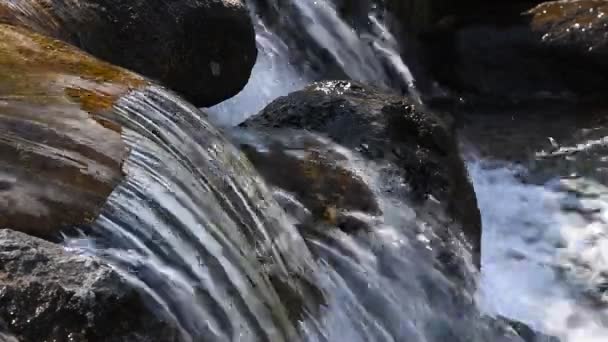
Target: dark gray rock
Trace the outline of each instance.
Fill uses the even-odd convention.
[[[0,0],[0,22],[28,27],[35,31],[73,44],[97,57],[159,81],[180,93],[195,105],[203,107],[216,104],[238,93],[247,82],[256,59],[255,33],[247,8],[241,0],[77,0],[27,0],[19,2]]]
[[[432,196],[445,206],[449,215],[461,224],[475,251],[479,251],[481,224],[476,198],[463,161],[460,156],[457,142],[448,123],[449,119],[421,109],[407,98],[382,92],[375,88],[354,82],[344,81],[328,81],[313,84],[305,89],[276,100],[241,126],[257,128],[292,128],[308,130],[326,135],[337,143],[357,151],[370,160],[392,163],[397,166],[397,171],[412,189],[408,195],[417,200],[425,200]]]
[[[130,286],[114,271],[95,258],[69,254],[60,246],[14,231],[3,229],[0,233],[0,318],[6,322],[9,330],[22,341],[179,341],[177,330],[159,318],[146,307],[137,291]]]

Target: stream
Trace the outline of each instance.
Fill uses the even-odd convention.
[[[127,163],[129,179],[114,192],[94,228],[98,235],[66,237],[65,248],[103,257],[140,289],[156,308],[180,327],[184,341],[459,341],[466,342],[523,341],[491,318],[500,316],[523,323],[562,342],[608,341],[608,309],[602,290],[608,289],[608,187],[586,176],[552,177],[541,184],[521,181],[526,167],[479,157],[470,141],[462,146],[478,199],[483,223],[481,272],[476,271],[462,242],[454,236],[451,247],[458,256],[463,278],[457,283],[433,264],[433,230],[420,220],[411,204],[385,191],[400,181],[382,176],[382,166],[364,161],[359,154],[318,136],[278,135],[270,138],[231,129],[276,98],[302,88],[320,77],[293,65],[289,46],[261,18],[256,21],[259,56],[248,86],[236,97],[206,110],[209,118],[199,118],[193,109],[175,97],[153,89],[139,95],[125,98],[119,106],[125,113],[126,138],[134,148]],[[295,150],[306,139],[340,155],[342,166],[365,180],[381,207],[382,215],[357,214],[373,231],[352,235],[336,230],[310,236],[297,229],[299,212],[308,210],[285,192],[267,185],[241,156],[233,143],[245,141],[262,149],[269,148],[273,139]],[[370,13],[366,32],[358,32],[340,17],[329,0],[305,1],[293,0],[294,9],[311,24],[306,27],[309,38],[328,51],[347,77],[390,87],[397,80],[417,99],[415,81],[392,38],[375,12]],[[302,302],[285,301],[284,287],[297,289],[305,295]],[[572,146],[584,154],[587,141]],[[295,211],[280,208],[287,200]],[[550,341],[550,337],[539,337],[536,341]],[[598,139],[595,148],[608,142]],[[293,320],[294,309],[299,319]]]

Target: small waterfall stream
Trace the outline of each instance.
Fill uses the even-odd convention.
[[[347,234],[334,227],[320,227],[313,235],[295,227],[300,223],[291,211],[284,212],[274,199],[286,194],[279,189],[267,187],[233,146],[220,135],[198,112],[162,89],[151,88],[142,93],[134,93],[122,99],[118,106],[124,113],[124,135],[132,150],[126,165],[127,180],[113,193],[91,235],[67,238],[67,248],[103,257],[149,298],[149,303],[179,326],[186,341],[337,341],[347,336],[350,341],[487,341],[521,341],[507,329],[482,316],[475,304],[475,271],[458,236],[452,237],[449,243],[456,251],[462,272],[459,280],[450,278],[436,264],[435,246],[440,242],[434,234],[433,223],[421,217],[408,202],[392,194],[389,189],[404,180],[386,178],[380,171],[382,166],[366,162],[355,152],[334,144],[321,136],[273,133],[268,139],[250,132],[245,136],[262,150],[278,138],[286,147],[296,149],[304,138],[343,156],[343,167],[359,175],[374,192],[383,214],[379,216],[353,213],[372,228],[369,232]],[[294,309],[302,312],[296,321],[291,313]],[[236,142],[244,138],[231,134]],[[288,296],[301,295],[295,301]]]
[[[147,295],[151,303],[181,327],[185,341],[404,341],[445,342],[522,341],[510,331],[484,315],[495,314],[522,321],[565,342],[604,342],[608,337],[605,309],[579,300],[587,291],[573,292],[570,283],[577,280],[582,287],[603,284],[602,271],[605,255],[604,226],[562,213],[563,202],[574,201],[570,195],[552,190],[549,186],[523,185],[509,168],[482,168],[483,161],[470,161],[470,170],[480,203],[484,226],[480,292],[476,293],[476,275],[458,238],[454,238],[465,280],[457,285],[436,266],[429,242],[436,238],[408,203],[382,191],[396,181],[379,176],[379,166],[366,163],[356,153],[316,136],[308,137],[344,156],[344,166],[366,180],[382,207],[382,216],[359,215],[374,230],[350,235],[334,228],[310,235],[297,229],[298,216],[282,209],[276,201],[289,195],[266,185],[237,149],[198,112],[160,89],[149,89],[146,93],[129,96],[118,105],[125,113],[125,137],[133,149],[126,166],[129,179],[114,192],[91,236],[66,238],[66,247],[104,257]],[[390,86],[396,76],[417,97],[411,72],[400,56],[397,44],[374,13],[369,15],[369,29],[360,33],[343,20],[329,1],[295,1],[290,2],[309,23],[304,30],[328,51],[349,78]],[[257,24],[260,55],[248,86],[236,97],[209,109],[209,120],[220,126],[235,126],[277,97],[301,88],[317,76],[305,74],[290,62],[288,47],[259,17]],[[289,317],[294,302],[287,303],[276,279],[288,284],[294,279],[313,286],[320,296],[303,296],[303,315],[298,322]],[[248,141],[263,150],[270,141],[260,135],[231,132],[234,142]],[[601,196],[584,205],[601,206],[592,212],[604,218],[606,203]],[[273,136],[287,146],[298,145],[302,136]],[[592,250],[585,249],[587,239],[598,242]],[[577,267],[579,257],[592,268]]]
[[[285,310],[267,277],[287,278],[292,272],[306,278],[313,262],[302,239],[273,200],[263,183],[236,149],[202,118],[200,112],[163,90],[150,89],[143,93],[134,93],[122,99],[118,106],[124,113],[124,136],[132,149],[126,168],[128,180],[114,192],[94,228],[100,238],[92,252],[104,257],[145,290],[156,303],[178,322],[189,340],[231,341],[290,340],[294,338],[295,328],[286,318]]]

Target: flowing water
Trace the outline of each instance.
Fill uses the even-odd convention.
[[[382,215],[352,213],[372,227],[371,231],[348,234],[329,226],[311,235],[298,229],[299,213],[309,210],[289,193],[267,186],[236,148],[197,111],[161,89],[152,89],[125,97],[118,106],[124,113],[125,137],[132,149],[126,168],[129,177],[113,194],[91,236],[66,238],[67,247],[104,257],[140,289],[160,312],[180,326],[185,341],[431,341],[522,341],[504,325],[485,316],[497,314],[522,321],[565,342],[608,341],[608,324],[601,289],[605,287],[607,242],[605,237],[608,203],[606,187],[586,179],[553,181],[545,185],[523,184],[516,175],[521,171],[510,167],[489,167],[482,161],[472,159],[469,164],[483,219],[482,271],[476,293],[478,274],[470,264],[466,246],[454,235],[447,243],[458,256],[461,275],[457,282],[436,264],[434,222],[426,220],[406,201],[385,190],[403,182],[381,176],[382,166],[366,162],[355,152],[308,133],[266,136],[251,132],[232,132],[232,139],[264,151],[272,141],[278,141],[295,154],[304,138],[342,155],[340,163],[364,180],[380,204]],[[293,5],[311,24],[305,28],[318,44],[326,49],[350,78],[388,85],[395,74],[413,90],[414,80],[389,33],[373,13],[368,17],[370,28],[363,35],[342,19],[329,1],[293,1]],[[257,21],[259,58],[248,86],[240,95],[209,110],[211,120],[222,126],[232,126],[246,119],[274,98],[303,87],[313,76],[290,64],[289,49],[262,21]]]
[[[480,290],[482,307],[488,312],[497,313],[525,322],[536,329],[558,337],[563,341],[579,341],[586,342],[605,341],[608,337],[608,308],[604,293],[607,282],[606,273],[608,245],[607,234],[608,193],[606,186],[590,179],[555,179],[544,185],[525,185],[516,177],[521,171],[514,167],[506,168],[484,168],[481,162],[474,162],[470,167],[478,197],[484,226],[482,262],[482,273]]]
[[[235,148],[201,117],[201,113],[162,89],[150,89],[143,93],[136,92],[120,100],[117,106],[123,113],[124,138],[132,149],[126,165],[127,180],[115,190],[94,228],[99,236],[92,252],[107,258],[148,294],[155,304],[180,325],[189,339],[227,341],[292,340],[295,328],[286,318],[286,311],[269,282],[268,275],[284,279],[293,273],[306,278],[312,270],[313,262],[301,238],[274,201],[263,183]]]

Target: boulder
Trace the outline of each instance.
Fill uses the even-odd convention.
[[[478,10],[465,11],[442,21],[421,37],[431,77],[460,96],[483,103],[519,104],[523,102],[554,101],[597,101],[603,99],[608,89],[608,62],[606,44],[608,33],[604,13],[608,7],[605,1],[585,0],[566,0],[545,3],[538,5],[538,1],[518,1],[511,4],[480,6]],[[494,11],[482,9],[496,7]]]
[[[42,237],[53,235],[61,228],[87,224],[96,218],[107,198],[124,177],[123,164],[129,152],[122,135],[122,129],[115,119],[114,102],[124,94],[148,84],[142,77],[100,61],[64,43],[12,26],[0,24],[0,213],[0,225]]]
[[[562,0],[543,3],[533,8],[526,13],[531,16],[531,26],[533,31],[541,35],[543,43],[563,49],[571,51],[571,53],[583,56],[588,55],[595,56],[605,60],[608,56],[608,2],[604,0]]]
[[[457,142],[451,131],[449,120],[419,107],[407,98],[388,93],[384,93],[375,88],[351,81],[327,81],[313,84],[306,88],[275,100],[257,115],[245,122],[241,126],[256,128],[288,128],[303,129],[324,134],[336,143],[359,152],[369,160],[396,165],[399,173],[411,189],[408,195],[411,199],[423,201],[432,197],[443,203],[449,214],[461,224],[475,251],[479,251],[481,223],[475,195],[463,161],[460,157]]]
[[[177,330],[169,323],[158,317],[148,309],[138,293],[125,280],[109,267],[96,258],[70,254],[58,245],[11,230],[4,229],[0,231],[0,320],[7,322],[8,327],[22,342],[35,341],[178,341]]]
[[[245,4],[240,0],[136,0],[132,1],[114,0],[27,0],[18,2],[2,0],[0,4],[0,22],[23,26],[38,32],[73,44],[101,59],[129,69],[156,80],[175,90],[199,107],[211,106],[231,97],[239,92],[247,82],[257,55],[254,29]]]

